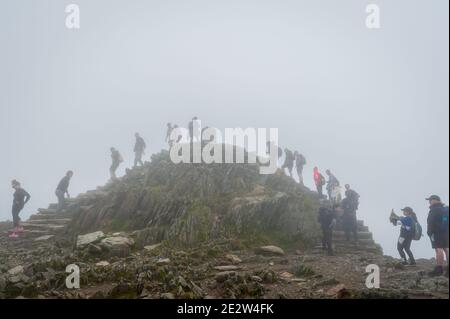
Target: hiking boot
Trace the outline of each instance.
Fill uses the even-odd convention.
[[[414,260],[410,260],[409,263],[410,266],[415,266],[416,265],[416,261]]]
[[[401,264],[405,266],[410,264],[408,262],[406,259],[402,261]]]
[[[12,238],[18,238],[19,237],[18,233],[14,232],[12,233],[7,237]]]
[[[444,273],[443,267],[441,266],[436,266],[433,271],[432,271],[427,274],[431,277],[435,277],[442,276]]]

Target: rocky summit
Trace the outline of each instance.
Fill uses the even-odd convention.
[[[19,238],[8,238],[9,223],[0,223],[0,298],[160,298],[164,299],[221,298],[448,298],[448,277],[429,278],[426,273],[433,268],[433,260],[419,260],[416,266],[405,266],[392,257],[383,256],[381,247],[375,243],[369,230],[362,220],[358,222],[359,242],[357,246],[347,243],[340,224],[335,231],[335,256],[326,256],[319,245],[321,233],[316,219],[319,202],[317,194],[298,184],[281,172],[273,175],[260,175],[257,164],[172,164],[167,150],[155,155],[144,167],[128,170],[125,176],[68,201],[65,210],[58,211],[55,204],[40,210],[23,223],[24,231]],[[380,272],[380,289],[369,289],[366,285],[368,265],[378,265]],[[80,271],[80,288],[68,289],[66,282],[70,272],[66,272],[69,265],[76,265]]]

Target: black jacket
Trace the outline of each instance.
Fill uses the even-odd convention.
[[[16,190],[13,196],[14,197],[13,201],[13,205],[17,207],[24,207],[25,204],[29,201],[31,197],[29,193],[24,190],[23,188],[20,188]]]
[[[325,207],[321,207],[319,210],[318,221],[321,225],[322,229],[327,230],[327,229],[331,229],[333,226],[333,222],[336,218],[336,215],[333,210],[330,209]]]
[[[448,233],[449,232],[448,227],[446,230],[442,229],[443,217],[446,211],[446,207],[442,204],[436,204],[431,206],[430,205],[430,209],[427,220],[427,232],[428,236],[430,236],[438,234]]]

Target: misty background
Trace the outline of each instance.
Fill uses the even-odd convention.
[[[449,185],[449,129],[448,0],[371,0],[321,0],[226,0],[149,0],[79,0],[65,1],[43,0],[2,0],[0,8],[0,220],[11,219],[12,179],[18,179],[33,197],[20,216],[24,220],[38,209],[56,201],[53,190],[68,169],[76,171],[70,189],[72,196],[104,184],[109,176],[110,157],[109,148],[114,145],[126,159],[118,174],[133,163],[134,132],[140,132],[148,144],[146,159],[166,146],[164,140],[167,121],[183,126],[195,115],[202,119],[203,124],[220,128],[231,127],[279,128],[280,145],[305,153],[308,163],[304,172],[306,185],[313,188],[312,168],[316,165],[323,171],[329,167],[342,183],[349,183],[362,195],[358,217],[364,220],[387,254],[397,256],[396,245],[399,229],[388,222],[390,209],[412,206],[425,227],[428,209],[425,197],[436,192],[448,203]],[[65,27],[65,6],[71,3],[79,4],[81,12],[81,30],[70,30]],[[381,11],[381,30],[366,29],[366,7],[370,3],[379,4]],[[427,237],[413,243],[413,250],[419,258],[434,256]]]

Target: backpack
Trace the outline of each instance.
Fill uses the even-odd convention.
[[[420,240],[423,235],[423,232],[422,227],[418,221],[414,221],[413,232],[413,240],[417,240],[416,241]]]
[[[449,229],[449,208],[448,206],[444,206],[442,210],[442,214],[440,227],[440,231],[443,233],[448,233]]]

